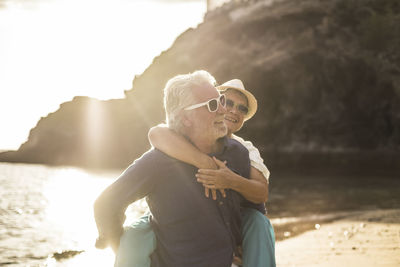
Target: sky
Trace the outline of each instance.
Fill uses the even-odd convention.
[[[74,96],[83,95],[101,99],[122,98],[124,90],[130,89],[134,75],[141,74],[162,51],[168,49],[178,35],[190,27],[195,27],[202,22],[206,9],[206,1],[126,0],[0,0],[0,150],[16,149],[27,140],[30,131],[40,119],[57,110],[61,103],[72,100]]]

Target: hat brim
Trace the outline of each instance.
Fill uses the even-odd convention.
[[[257,110],[257,101],[253,94],[252,94],[248,91],[238,87],[221,85],[222,86],[218,86],[215,88],[219,91],[225,91],[228,89],[232,89],[236,90],[240,92],[246,96],[248,101],[248,107],[249,111],[248,112],[244,117],[244,121],[246,121],[253,117]]]

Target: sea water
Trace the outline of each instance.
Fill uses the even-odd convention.
[[[97,231],[93,215],[93,204],[96,198],[106,186],[113,182],[122,171],[96,172],[70,167],[52,167],[40,165],[0,163],[0,265],[15,266],[113,266],[114,257],[111,249],[99,250],[94,248]],[[145,201],[141,200],[130,206],[127,211],[127,224],[143,214],[147,208]]]

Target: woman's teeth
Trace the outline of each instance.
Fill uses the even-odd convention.
[[[225,117],[225,119],[231,122],[235,123],[239,122],[237,120],[229,117]]]

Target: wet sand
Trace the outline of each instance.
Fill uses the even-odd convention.
[[[275,171],[271,172],[270,189],[270,196],[267,204],[268,216],[273,223],[276,234],[277,241],[294,237],[306,231],[314,229],[314,224],[319,224],[336,221],[347,216],[352,212],[377,210],[400,209],[400,175],[397,173],[383,174],[379,173],[356,173],[340,172],[302,171],[298,170],[289,172]]]
[[[377,170],[373,172],[363,170],[356,172],[350,172],[346,170],[331,170],[301,169],[303,170],[279,171],[271,172],[270,197],[268,204],[269,217],[274,225],[276,236],[276,248],[277,266],[320,266],[324,267],[337,266],[400,266],[400,176],[398,172]]]
[[[343,218],[329,223],[314,225],[314,229],[301,234],[295,237],[276,242],[276,248],[277,266],[317,266],[321,267],[346,266],[361,266],[366,267],[371,266],[400,266],[400,209],[359,211],[350,212]]]

